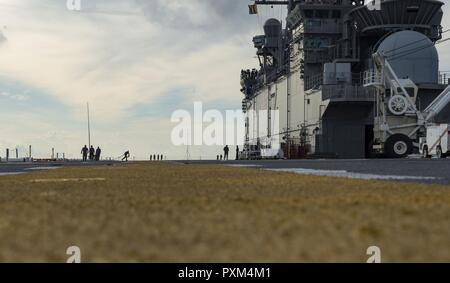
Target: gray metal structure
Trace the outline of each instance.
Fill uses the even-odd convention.
[[[258,97],[268,92],[268,109],[271,109],[271,97],[281,95],[272,89],[279,89],[279,84],[283,79],[287,79],[285,106],[281,107],[287,113],[280,113],[287,117],[279,133],[268,133],[282,136],[284,152],[284,157],[293,158],[290,146],[305,148],[309,153],[314,155],[341,158],[361,158],[373,156],[373,144],[377,142],[374,133],[377,95],[375,89],[364,85],[364,73],[375,68],[373,54],[377,52],[384,54],[399,77],[411,79],[418,88],[417,98],[415,102],[418,109],[425,109],[445,88],[448,82],[443,82],[438,70],[439,58],[434,44],[442,38],[443,2],[434,0],[381,0],[380,10],[368,8],[363,0],[310,0],[264,1],[254,1],[259,5],[287,5],[288,13],[284,27],[277,19],[269,19],[264,26],[264,35],[254,36],[253,41],[261,68],[241,71],[242,91],[245,97],[242,105],[244,111],[260,107],[257,104]],[[443,110],[435,120],[446,123],[450,122],[450,111]],[[293,95],[300,94],[305,102],[292,104]],[[247,149],[252,147],[252,139],[247,132]],[[292,82],[299,79],[301,87],[292,87]],[[410,138],[412,143],[418,142],[419,135]],[[300,118],[293,122],[292,116],[299,113]],[[307,109],[311,102],[315,105]]]
[[[389,61],[396,73],[401,78],[408,77],[417,84],[437,84],[439,80],[439,60],[438,53],[432,41],[425,35],[416,31],[408,30],[397,32],[386,37],[377,48],[377,52],[390,58]]]

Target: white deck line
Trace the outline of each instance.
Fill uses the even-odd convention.
[[[24,169],[24,170],[28,170],[26,171],[31,170],[31,171],[34,170],[53,170],[61,168],[61,167],[52,166],[50,167],[51,166],[47,167],[44,166],[40,167],[32,167]]]
[[[375,180],[435,180],[440,179],[435,177],[419,176],[411,176],[391,175],[387,175],[371,174],[361,173],[349,172],[345,170],[319,170],[315,169],[295,168],[279,168],[273,169],[269,168],[264,170],[283,172],[287,172],[300,174],[307,175],[321,176],[334,177],[339,177],[352,179]]]
[[[16,175],[23,174],[23,172],[7,172],[5,173],[0,173],[0,176],[7,176]]]
[[[262,167],[262,165],[246,164],[224,164],[224,165],[232,167],[244,167],[257,168]]]

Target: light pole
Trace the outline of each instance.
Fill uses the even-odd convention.
[[[88,143],[90,149],[91,146],[91,141],[90,126],[90,116],[89,107],[89,103],[87,103],[87,111],[88,127]]]

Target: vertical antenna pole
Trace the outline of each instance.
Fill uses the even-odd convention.
[[[90,116],[89,107],[89,103],[87,103],[87,111],[88,127],[88,143],[90,149],[91,146],[91,141],[90,126]]]

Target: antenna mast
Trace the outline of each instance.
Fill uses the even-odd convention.
[[[87,114],[88,130],[88,143],[90,149],[91,146],[91,140],[90,125],[90,118],[89,103],[87,103]]]

